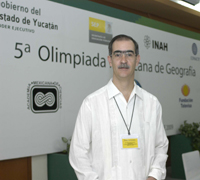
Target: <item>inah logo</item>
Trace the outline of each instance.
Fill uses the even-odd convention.
[[[38,82],[38,81],[30,83],[27,89],[27,103],[28,109],[30,109],[35,113],[43,113],[54,112],[58,111],[59,108],[61,108],[61,88],[59,84],[55,82]]]
[[[192,51],[194,55],[197,55],[198,49],[197,50],[197,46],[194,42],[192,45]]]
[[[155,49],[166,51],[168,51],[168,43],[166,43],[158,41],[152,40],[152,48]]]
[[[147,35],[145,35],[144,40],[144,46],[148,49],[151,45],[151,40],[149,36]]]
[[[168,51],[168,43],[162,42],[156,40],[152,40],[151,42],[151,38],[147,35],[145,35],[144,38],[144,45],[147,49],[150,48],[151,44],[152,46],[152,48],[155,49],[159,50]]]

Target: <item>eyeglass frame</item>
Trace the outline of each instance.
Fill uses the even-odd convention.
[[[114,54],[115,56],[115,53],[120,53],[120,56],[118,57],[113,57],[116,58],[120,58],[121,59],[122,58],[122,54],[124,54],[126,58],[130,58],[128,55],[128,53],[133,53],[133,57],[135,55],[137,57],[136,53],[134,51],[130,50],[123,51],[117,50],[113,52],[110,56],[111,58]],[[113,55],[112,56],[112,54],[113,54]]]

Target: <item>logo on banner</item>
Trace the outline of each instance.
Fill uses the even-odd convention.
[[[168,51],[168,43],[155,40],[151,40],[151,38],[147,35],[145,35],[144,38],[144,45],[148,50],[151,46],[152,48],[153,49],[165,51]]]
[[[35,81],[37,82],[32,82],[32,83],[28,85],[27,92],[27,108],[32,110],[32,112],[37,113],[50,113],[57,112],[60,107],[61,109],[61,88],[59,84],[55,82],[45,82]]]
[[[193,43],[192,45],[192,49],[193,57],[192,55],[190,59],[192,60],[199,61],[200,61],[200,57],[197,57],[198,49],[197,45],[195,44],[197,43]]]
[[[147,49],[150,48],[151,44],[151,40],[149,36],[147,34],[144,38],[144,45]]]
[[[179,102],[181,106],[181,108],[192,108],[193,99],[188,97],[190,93],[190,87],[188,85],[184,84],[181,89],[182,94],[184,97],[179,98]]]
[[[113,37],[112,32],[112,24],[113,23],[102,20],[90,17],[89,18],[89,42],[101,44],[108,45],[112,38]]]
[[[184,96],[188,96],[190,92],[190,90],[189,86],[185,84],[186,85],[183,85],[181,89],[182,93]]]
[[[197,55],[197,50],[198,52],[197,46],[194,42],[192,45],[192,51],[194,55]]]

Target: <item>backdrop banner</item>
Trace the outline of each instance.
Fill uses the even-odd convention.
[[[61,140],[62,135],[70,139],[72,135],[77,115],[83,99],[89,94],[107,84],[112,76],[112,71],[107,60],[108,52],[108,43],[115,35],[122,34],[126,34],[134,38],[139,44],[141,59],[140,63],[136,70],[136,75],[135,79],[140,83],[143,88],[158,97],[163,109],[163,120],[167,135],[173,135],[179,133],[178,129],[185,119],[189,122],[200,122],[200,113],[199,109],[200,105],[200,51],[200,41],[183,37],[126,21],[88,11],[64,5],[49,1],[29,0],[26,1],[22,0],[8,1],[4,0],[0,2],[0,47],[1,51],[0,56],[0,80],[1,84],[0,91],[0,160],[45,154],[62,151],[65,146]]]

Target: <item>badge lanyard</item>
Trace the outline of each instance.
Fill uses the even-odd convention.
[[[117,106],[123,120],[126,127],[128,131],[128,135],[130,135],[130,131],[132,123],[133,115],[135,106],[136,98],[136,93],[135,95],[133,107],[131,118],[131,120],[129,128],[128,127],[123,116],[121,111],[116,100],[114,96],[113,97]]]

